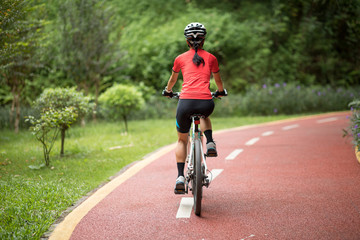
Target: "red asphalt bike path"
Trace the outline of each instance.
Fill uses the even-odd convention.
[[[174,152],[171,151],[155,160],[117,187],[88,212],[75,227],[70,239],[207,239],[360,239],[360,165],[357,161],[350,138],[343,138],[342,129],[347,128],[349,121],[346,117],[351,113],[334,113],[261,125],[218,132],[213,135],[219,152],[219,157],[207,159],[209,169],[224,169],[208,187],[204,188],[201,217],[195,216],[192,210],[189,218],[176,218],[182,197],[192,197],[191,191],[188,195],[174,195],[173,190],[177,173]],[[225,160],[235,149],[243,149],[233,160]]]

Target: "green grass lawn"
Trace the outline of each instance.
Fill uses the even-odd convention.
[[[124,128],[123,123],[106,123],[88,124],[83,128],[78,126],[68,129],[65,141],[65,157],[59,158],[60,146],[60,140],[56,142],[51,154],[51,160],[50,167],[35,168],[43,163],[43,154],[41,145],[30,132],[25,130],[16,135],[10,131],[0,131],[0,200],[1,204],[0,213],[0,239],[38,239],[44,234],[65,209],[70,207],[89,192],[107,181],[124,167],[132,162],[140,160],[146,155],[161,147],[175,142],[177,138],[174,120],[147,120],[145,121],[130,121],[129,126],[129,131],[127,135],[123,134]],[[212,119],[214,131],[234,127],[289,118],[288,116],[270,117],[217,118]],[[110,147],[123,146],[121,148],[110,151]]]

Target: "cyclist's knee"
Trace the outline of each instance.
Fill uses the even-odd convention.
[[[179,133],[178,131],[178,142],[183,142],[181,143],[187,144],[188,140],[188,133]]]

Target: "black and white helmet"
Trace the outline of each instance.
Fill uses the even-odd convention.
[[[194,22],[187,25],[184,30],[184,34],[186,39],[192,41],[201,41],[206,38],[205,37],[207,32],[206,33],[206,29],[204,25],[198,22]]]

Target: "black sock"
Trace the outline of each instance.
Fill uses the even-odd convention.
[[[205,137],[206,135],[207,142],[205,143],[213,142],[212,134],[212,130],[211,129],[209,130],[204,131]]]
[[[180,176],[184,176],[184,171],[185,163],[177,163],[178,174],[178,178]]]

